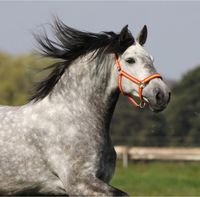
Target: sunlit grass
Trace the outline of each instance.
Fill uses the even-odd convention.
[[[140,163],[130,164],[128,168],[123,168],[119,162],[115,174],[115,175],[112,181],[112,185],[121,189],[127,192],[131,195],[136,196],[195,196],[200,196],[200,163],[196,163],[192,162],[191,163],[169,162],[154,162],[150,163],[138,162]]]

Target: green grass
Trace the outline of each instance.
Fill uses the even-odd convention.
[[[200,196],[200,163],[196,162],[189,162],[185,163],[177,162],[154,162],[148,163],[140,162],[134,164],[130,163],[128,168],[122,168],[121,163],[118,163],[116,169],[115,174],[112,180],[112,185],[125,191],[130,195],[135,196]]]

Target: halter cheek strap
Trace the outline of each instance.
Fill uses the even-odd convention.
[[[131,102],[132,102],[135,107],[144,108],[145,104],[145,102],[142,95],[144,87],[153,79],[158,78],[162,79],[161,75],[157,73],[153,74],[142,80],[140,80],[121,69],[121,66],[119,57],[116,53],[115,55],[116,65],[119,73],[118,84],[119,84],[119,88],[121,92],[123,95],[128,97]],[[126,93],[124,92],[122,86],[122,77],[124,77],[128,79],[137,85],[138,85],[138,92],[140,103],[137,103],[135,99],[130,95],[132,94]]]

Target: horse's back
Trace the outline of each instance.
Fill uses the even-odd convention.
[[[5,113],[11,111],[15,111],[21,107],[19,106],[12,106],[4,105],[0,105],[0,113]]]
[[[9,135],[14,135],[13,132],[16,131],[17,127],[19,126],[20,120],[22,117],[21,115],[20,117],[19,111],[20,107],[16,106],[4,106],[0,105],[0,140],[3,140],[5,136],[12,137]]]

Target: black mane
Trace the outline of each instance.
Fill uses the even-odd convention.
[[[32,96],[30,100],[38,101],[42,99],[48,95],[52,90],[61,77],[65,70],[74,60],[91,52],[94,52],[94,56],[97,56],[101,54],[112,53],[116,53],[120,54],[124,52],[128,47],[134,43],[134,39],[132,35],[129,31],[126,25],[119,34],[112,32],[93,33],[87,32],[83,32],[67,26],[58,19],[56,19],[53,26],[55,33],[54,33],[56,41],[50,40],[46,34],[42,35],[44,36],[35,35],[35,37],[40,46],[41,53],[45,56],[59,59],[63,60],[46,68],[53,68],[53,69],[49,76],[39,83],[38,84],[35,92]]]

